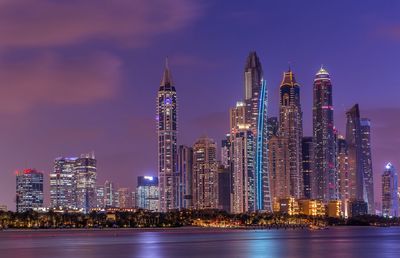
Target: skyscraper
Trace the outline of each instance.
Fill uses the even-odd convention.
[[[349,159],[348,147],[347,143],[345,139],[342,135],[338,135],[337,140],[337,164],[338,182],[339,198],[342,204],[342,210],[346,218],[349,214],[349,206],[348,208],[350,197],[350,175],[348,157]]]
[[[256,190],[255,165],[255,140],[253,132],[249,123],[246,123],[246,110],[249,108],[242,102],[237,102],[236,107],[230,109],[230,141],[229,139],[231,161],[232,181],[232,188],[231,211],[234,213],[241,213],[256,210],[255,195]]]
[[[147,176],[139,176],[137,179],[136,202],[136,206],[139,208],[148,210],[153,211],[159,211],[159,182],[157,177]]]
[[[368,214],[375,214],[374,195],[374,185],[372,165],[371,142],[371,132],[370,128],[371,128],[370,120],[366,118],[361,118],[360,122],[361,126],[361,138],[362,144],[361,142],[362,156],[362,164],[364,175],[365,195],[366,195],[364,199],[368,202]]]
[[[216,157],[216,143],[211,139],[207,137],[202,137],[197,140],[193,146],[193,180],[192,178],[193,205],[195,209],[214,209],[218,208],[218,165]]]
[[[232,162],[232,198],[231,209],[232,213],[242,213],[256,210],[255,195],[256,188],[255,185],[255,140],[252,131],[247,128],[241,128],[236,131],[232,138],[231,144]]]
[[[315,76],[313,90],[313,130],[314,152],[314,173],[312,185],[312,194],[313,198],[322,200],[327,204],[330,200],[334,200],[338,199],[337,175],[336,166],[336,159],[334,127],[333,115],[332,86],[329,73],[321,67]]]
[[[231,165],[231,136],[232,135],[228,134],[224,137],[226,138],[222,140],[221,145],[221,164],[226,168],[230,167]]]
[[[53,173],[50,174],[50,204],[51,208],[72,209],[76,208],[76,184],[75,163],[78,158],[67,158],[61,157],[55,159],[54,164]]]
[[[218,209],[225,210],[223,211],[230,212],[231,210],[231,171],[230,167],[226,167],[222,165],[220,165],[218,169]]]
[[[168,62],[166,60],[165,68],[158,92],[157,99],[157,123],[158,145],[158,166],[160,209],[161,213],[176,208],[176,198],[175,193],[177,177],[177,95],[172,80],[170,71],[168,66]]]
[[[300,100],[300,86],[296,81],[293,73],[289,68],[289,71],[285,72],[280,86],[280,102],[279,135],[288,142],[286,151],[289,158],[287,164],[284,165],[289,168],[290,180],[289,189],[291,197],[299,199],[303,197],[303,192],[302,157],[302,136],[303,132],[302,125],[302,114]]]
[[[392,164],[388,163],[385,168],[384,172],[382,175],[382,215],[385,217],[399,217],[398,182],[398,177],[397,172]]]
[[[96,208],[102,209],[106,207],[105,204],[105,190],[104,186],[96,186]]]
[[[362,159],[363,161],[362,152],[362,142],[360,118],[360,114],[358,104],[355,104],[351,109],[346,112],[347,119],[346,130],[346,141],[348,145],[349,159],[350,188],[350,197],[352,200],[363,201],[364,199],[364,177]]]
[[[313,141],[312,137],[303,137],[302,140],[302,168],[303,182],[303,186],[304,198],[309,199],[311,199],[311,193],[312,183],[311,185],[312,180],[313,162]]]
[[[115,194],[116,188],[113,182],[106,180],[104,184],[104,203],[105,207],[115,207],[116,200],[115,199]]]
[[[131,192],[128,188],[124,187],[125,188],[119,188],[118,191],[118,195],[119,201],[118,199],[119,208],[132,208],[132,197]]]
[[[16,172],[16,212],[23,212],[28,211],[35,208],[43,207],[43,173],[33,169],[24,169],[26,170]]]
[[[274,135],[278,135],[279,127],[278,117],[268,117],[267,122],[267,138],[269,139]]]
[[[246,62],[244,74],[244,99],[247,107],[246,112],[246,119],[250,125],[253,129],[253,133],[256,133],[257,124],[259,107],[260,101],[259,102],[260,97],[261,87],[261,81],[263,77],[263,71],[261,63],[255,51],[250,52]]]
[[[192,171],[193,165],[193,150],[191,147],[180,145],[178,149],[178,171],[179,175],[177,187],[178,187],[177,191],[178,201],[177,207],[187,209],[192,208],[192,179],[193,175]]]
[[[250,52],[246,62],[244,74],[244,88],[245,96],[244,100],[246,107],[246,124],[250,124],[250,128],[256,140],[255,159],[256,199],[256,210],[263,210],[272,211],[271,202],[271,196],[269,186],[269,181],[267,155],[267,105],[268,101],[267,96],[266,82],[263,79],[263,70],[259,59],[255,51]]]
[[[279,203],[280,199],[290,198],[290,173],[289,168],[287,165],[289,161],[288,152],[287,153],[288,145],[287,138],[283,138],[277,135],[273,135],[269,140],[268,147],[268,161],[269,183],[270,193],[272,197],[273,210],[278,212],[279,208]]]
[[[79,157],[75,162],[76,184],[77,206],[78,209],[82,210],[82,212],[86,213],[90,212],[90,209],[96,207],[96,188],[97,172],[96,161],[95,157],[93,153],[89,154],[84,154]]]

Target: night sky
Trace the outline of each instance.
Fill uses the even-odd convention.
[[[0,0],[0,202],[15,210],[15,170],[30,167],[45,172],[46,205],[48,202],[48,175],[51,171],[54,158],[61,156],[74,156],[94,150],[98,161],[98,182],[102,184],[108,178],[121,187],[135,187],[137,175],[156,175],[157,159],[156,126],[156,95],[161,78],[165,57],[169,56],[169,62],[178,96],[179,144],[192,145],[197,137],[206,134],[219,142],[229,130],[228,109],[243,98],[243,69],[249,51],[256,50],[261,60],[269,93],[269,115],[277,115],[279,84],[289,62],[301,87],[301,93],[305,136],[311,134],[312,81],[322,63],[332,76],[336,127],[344,134],[345,110],[359,102],[362,117],[372,119],[372,140],[376,198],[380,196],[380,176],[387,160],[400,168],[400,0],[377,1],[312,1],[276,1],[254,0],[250,1],[132,0],[107,1]]]

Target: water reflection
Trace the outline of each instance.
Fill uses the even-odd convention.
[[[289,257],[294,258],[317,258],[382,257],[400,257],[400,228],[347,228],[343,227],[320,231],[294,230],[239,231],[231,230],[182,229],[143,231],[144,230],[82,231],[20,232],[0,232],[0,258],[17,258],[93,258],[102,258],[149,257],[154,258],[185,257],[211,257],[222,258],[226,257],[273,258]]]

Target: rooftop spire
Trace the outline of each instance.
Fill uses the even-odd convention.
[[[169,68],[168,57],[166,57],[165,62],[165,66],[163,76],[160,85],[163,86],[172,85],[172,78],[171,73]]]
[[[257,55],[256,51],[251,51],[248,56],[246,63],[246,70],[252,68],[254,68],[262,70],[260,61],[258,56]]]
[[[316,75],[329,75],[329,73],[324,69],[322,64],[321,63],[321,68],[320,69],[317,73]]]
[[[294,74],[291,70],[289,65],[289,70],[286,72],[284,72],[283,77],[281,84],[281,87],[285,85],[289,85],[291,86],[298,85],[294,76]]]

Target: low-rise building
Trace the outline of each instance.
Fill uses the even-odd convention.
[[[325,206],[322,201],[318,200],[302,199],[304,200],[299,200],[300,215],[301,214],[302,214],[310,216],[325,216]]]
[[[328,214],[327,212],[328,217],[338,218],[342,217],[342,204],[340,200],[333,200],[328,203]]]

